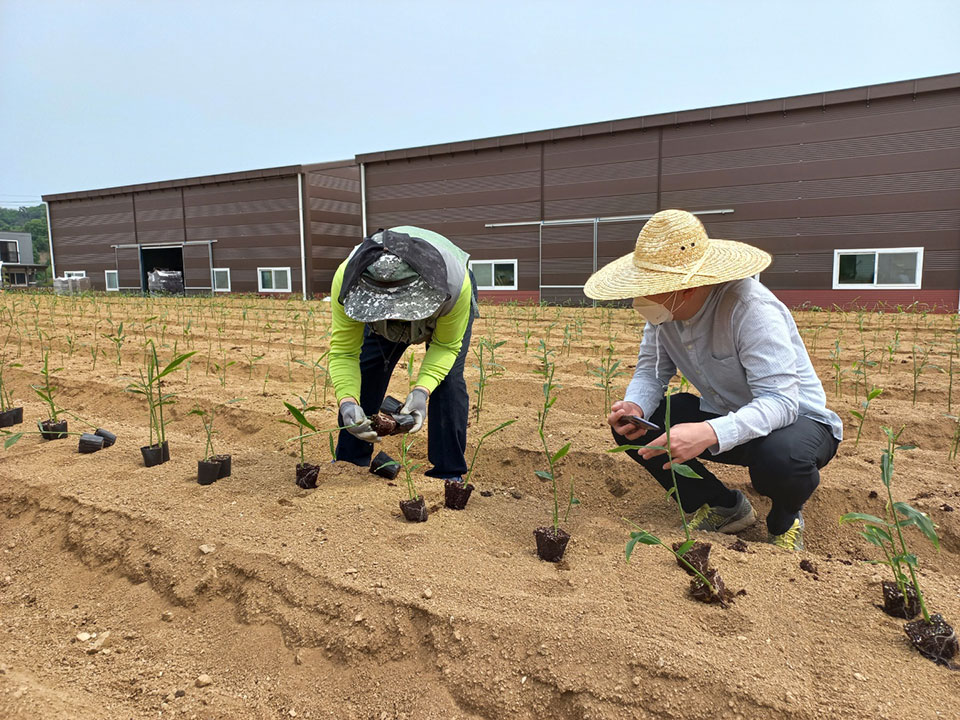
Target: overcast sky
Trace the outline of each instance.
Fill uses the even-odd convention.
[[[351,157],[360,153],[893,81],[960,71],[960,1],[730,0],[719,2],[512,0],[505,2],[324,0],[187,0],[0,0],[0,205],[35,204],[43,194]]]

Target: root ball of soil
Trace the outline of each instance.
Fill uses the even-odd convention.
[[[390,416],[379,413],[370,418],[371,424],[374,431],[381,437],[389,436],[395,433],[397,426],[396,421]]]
[[[399,504],[402,512],[406,520],[410,522],[425,522],[428,518],[428,511],[422,496],[413,499],[401,500]]]
[[[699,601],[707,604],[716,602],[725,607],[731,602],[734,596],[732,592],[727,589],[723,580],[717,570],[710,570],[704,574],[710,584],[705,584],[700,577],[694,576],[690,583],[690,590],[693,597]]]
[[[461,482],[445,480],[444,485],[444,490],[445,508],[456,510],[463,510],[467,503],[474,488],[473,484],[465,485]]]
[[[929,623],[922,618],[905,624],[904,630],[913,645],[922,655],[935,662],[950,667],[954,667],[951,661],[956,655],[958,651],[958,641],[955,631],[940,614],[933,614]]]
[[[883,611],[890,616],[909,620],[917,616],[920,612],[920,606],[919,599],[913,586],[909,584],[905,586],[906,598],[894,581],[882,581],[882,588],[884,600]]]
[[[539,527],[534,532],[537,545],[537,553],[541,560],[549,562],[557,562],[562,558],[570,538],[569,534],[560,528],[555,531],[553,527]]]
[[[307,463],[296,465],[296,482],[297,486],[303,489],[315,489],[317,486],[317,482],[319,470],[319,466]]]
[[[706,575],[709,567],[709,555],[712,547],[711,543],[696,541],[690,549],[677,560],[677,564],[689,575],[693,576],[695,574],[686,563],[690,565],[703,575]],[[672,544],[672,548],[676,553],[682,546],[683,542],[677,542]]]

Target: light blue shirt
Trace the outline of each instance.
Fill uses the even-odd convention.
[[[768,289],[752,278],[717,284],[694,317],[685,321],[669,321],[656,326],[648,324],[644,332],[634,376],[627,389],[625,399],[640,406],[646,418],[651,417],[663,399],[664,390],[678,369],[701,394],[700,406],[703,411],[722,416],[707,421],[715,431],[719,443],[710,449],[713,454],[720,453],[794,423],[800,415],[829,426],[836,440],[842,439],[843,423],[837,414],[826,408],[826,396],[789,310]]]

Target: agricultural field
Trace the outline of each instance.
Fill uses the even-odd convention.
[[[846,438],[805,511],[807,551],[794,555],[766,545],[763,521],[736,537],[704,534],[733,599],[726,608],[692,599],[689,578],[661,547],[637,544],[625,562],[632,522],[669,543],[684,540],[675,506],[635,463],[612,449],[604,405],[621,397],[635,362],[643,321],[629,309],[484,306],[475,327],[467,377],[473,401],[468,460],[482,435],[510,422],[485,440],[470,479],[477,488],[463,512],[444,508],[442,482],[412,474],[430,512],[427,523],[406,523],[398,507],[408,487],[331,459],[329,435],[337,419],[326,370],[329,304],[243,298],[64,297],[0,294],[0,345],[4,389],[24,414],[0,459],[0,718],[444,718],[513,720],[519,718],[956,718],[960,676],[918,654],[904,635],[903,620],[884,615],[880,582],[894,577],[857,525],[838,522],[845,512],[885,515],[886,488],[882,482],[883,426],[902,431],[896,456],[892,496],[928,514],[937,527],[939,551],[913,526],[904,529],[929,609],[960,624],[960,510],[958,317],[898,310],[882,313],[807,311],[795,315],[833,408],[846,423]],[[569,443],[569,451],[555,462],[559,513],[571,540],[560,563],[538,560],[532,531],[551,522],[554,500],[544,443],[554,457]],[[80,455],[77,434],[50,441],[29,432],[52,414],[50,403],[74,434],[105,428],[118,437],[111,447]],[[140,449],[151,441],[151,414],[140,386],[161,392],[170,461],[146,468]],[[296,486],[300,434],[286,405],[310,407],[303,459],[320,466],[315,490]],[[214,450],[232,456],[232,474],[208,485],[197,484],[197,461],[206,456],[211,409]],[[721,479],[746,492],[762,517],[769,505],[752,490],[745,469],[712,465]],[[403,399],[408,385],[407,357],[398,364],[389,393]],[[541,427],[545,371],[553,377],[555,401]],[[409,449],[411,464],[426,462],[425,432]],[[397,459],[401,440],[391,436],[380,446]]]

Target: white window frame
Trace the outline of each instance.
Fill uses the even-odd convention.
[[[265,293],[292,293],[292,278],[291,267],[257,267],[258,292]],[[285,288],[280,288],[264,289],[262,286],[262,271],[270,271],[274,273],[277,271],[286,271],[289,285]]]
[[[82,270],[76,271],[64,271],[63,277],[66,279],[74,278],[74,279],[86,277],[86,271]]]
[[[475,264],[512,264],[514,271],[514,281],[512,285],[508,286],[487,286],[477,285],[477,291],[516,291],[518,288],[518,263],[517,259],[478,259],[478,260],[469,260],[468,265],[471,272]],[[496,278],[494,272],[495,268],[492,268],[492,278]]]
[[[923,247],[892,247],[886,248],[834,249],[832,289],[837,290],[859,290],[872,289],[885,290],[908,289],[921,289],[923,272]],[[876,283],[879,254],[893,254],[915,252],[917,256],[915,283],[893,284],[884,284]],[[875,257],[874,268],[874,283],[862,283],[852,284],[839,282],[839,260],[842,255],[868,254],[873,252]]]
[[[230,268],[222,267],[220,268],[212,268],[211,283],[214,292],[231,292],[232,282]],[[227,272],[227,283],[225,288],[218,288],[216,285],[216,272]],[[260,281],[260,275],[258,269],[258,286]]]
[[[104,270],[105,284],[106,292],[119,292],[119,277],[118,270]],[[116,281],[116,287],[110,289],[108,278],[111,274],[115,275]]]

